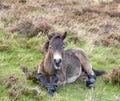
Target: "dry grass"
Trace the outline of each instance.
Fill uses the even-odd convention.
[[[21,20],[20,20],[19,24],[15,25],[17,26],[11,27],[9,28],[10,32],[15,33],[13,32],[18,32],[23,34],[27,36],[28,37],[32,37],[39,34],[39,33],[43,33],[48,32],[51,30],[52,30],[52,26],[47,20],[47,19],[40,17],[39,18],[32,16],[34,17],[28,18],[24,18]]]
[[[88,31],[85,33],[96,34],[103,34],[112,33],[110,32],[114,30],[114,33],[116,33],[120,31],[119,25],[120,23],[118,21],[120,20],[119,17],[119,4],[114,1],[114,3],[112,0],[106,2],[102,0],[90,0],[92,1],[86,0],[79,1],[75,0],[64,0],[59,1],[47,0],[44,1],[40,0],[31,0],[25,1],[27,2],[23,4],[19,2],[20,1],[16,2],[14,0],[8,3],[12,4],[11,5],[9,9],[10,10],[4,10],[4,12],[1,11],[1,13],[0,17],[3,24],[4,25],[1,25],[2,30],[4,27],[8,27],[8,30],[10,26],[10,28],[13,32],[16,31],[16,30],[31,36],[37,35],[40,32],[44,32],[54,30],[60,31],[67,30],[72,33],[77,33],[82,34],[78,32],[83,29]],[[110,26],[113,25],[113,27],[112,28],[106,27],[110,25]],[[15,26],[12,30],[11,26]],[[4,2],[7,3],[7,1]],[[104,19],[104,20],[101,19],[105,18]]]
[[[103,77],[104,81],[104,82],[109,83],[117,84],[120,85],[120,66],[116,67],[115,67],[110,71]]]

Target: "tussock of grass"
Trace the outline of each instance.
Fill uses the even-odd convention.
[[[116,67],[115,67],[104,76],[104,81],[107,83],[111,83],[120,85],[120,66]]]
[[[38,84],[37,80],[36,75],[38,68],[38,66],[33,67],[28,70],[28,68],[23,65],[20,65],[20,68],[25,75],[27,80],[32,80],[33,82],[37,82]]]

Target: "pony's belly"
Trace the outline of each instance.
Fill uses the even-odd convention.
[[[80,77],[81,73],[81,65],[79,59],[73,54],[72,54],[65,52],[67,53],[63,55],[65,56],[63,60],[63,65],[62,72],[60,73],[61,72],[57,73],[58,79],[58,84],[63,85],[67,83],[72,83],[73,82]]]
[[[59,77],[57,84],[58,85],[62,85],[62,86],[66,84],[67,83],[71,83],[75,81],[80,77],[81,73],[81,67],[79,67],[79,70],[77,67],[77,73],[75,68],[75,72],[74,69],[72,73],[70,72],[71,73],[66,72],[66,76],[63,75],[65,74],[59,74],[58,79]],[[60,78],[60,76],[61,76],[61,77]]]
[[[81,73],[81,67],[77,68],[74,70],[73,68],[73,72],[69,74],[70,73],[67,74],[66,79],[66,83],[71,83],[75,81],[80,77]]]

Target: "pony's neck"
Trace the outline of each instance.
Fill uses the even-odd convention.
[[[44,65],[45,69],[46,67],[46,72],[50,74],[54,74],[55,71],[54,66],[53,64],[51,55],[49,51],[46,53]]]
[[[46,54],[45,58],[45,62],[48,63],[53,64],[52,63],[52,58],[50,53],[49,50]],[[49,65],[50,64],[48,64],[48,65]]]

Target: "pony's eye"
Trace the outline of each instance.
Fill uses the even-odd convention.
[[[52,46],[52,45],[50,45],[49,47],[51,50]]]

